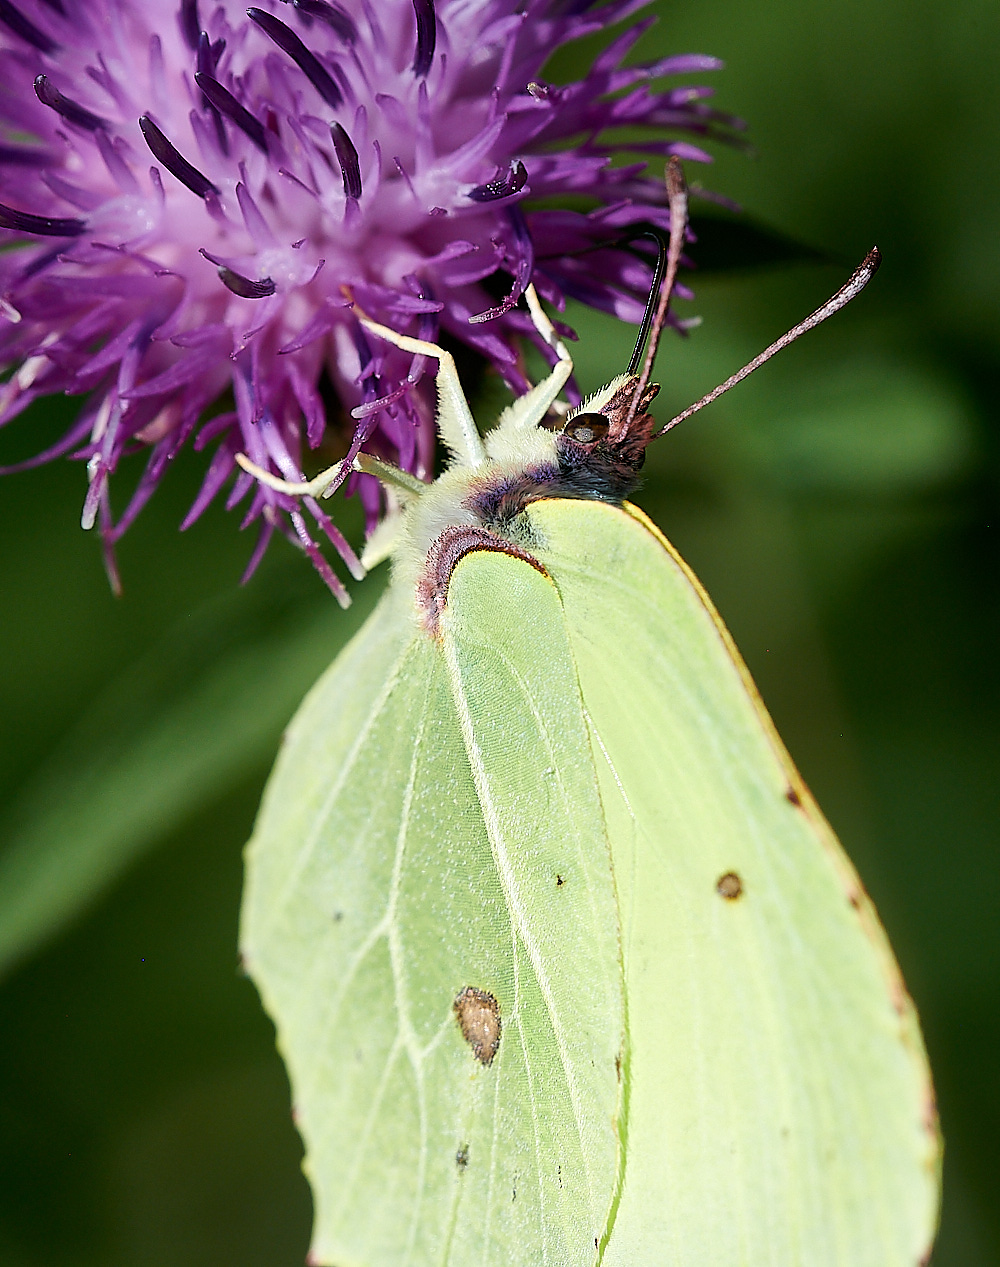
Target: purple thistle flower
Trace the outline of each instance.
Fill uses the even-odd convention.
[[[720,136],[739,123],[710,109],[705,88],[652,89],[652,79],[719,66],[709,57],[683,56],[623,68],[622,61],[652,19],[628,27],[578,82],[554,87],[538,78],[552,50],[631,16],[650,0],[613,0],[594,10],[590,0],[310,0],[248,8],[225,1],[90,0],[86,6],[54,0],[0,1],[0,365],[21,365],[0,388],[0,425],[41,395],[62,392],[87,396],[80,417],[60,442],[19,467],[67,453],[88,463],[83,526],[99,524],[114,585],[113,545],[138,514],[183,443],[215,449],[184,528],[231,482],[226,506],[247,502],[243,523],[260,527],[248,575],[278,528],[306,550],[338,598],[345,592],[313,538],[307,514],[356,575],[361,569],[349,545],[319,505],[262,486],[234,465],[237,452],[285,479],[299,480],[309,452],[324,443],[350,458],[362,448],[423,477],[431,471],[434,443],[432,378],[422,360],[370,342],[349,308],[349,294],[376,320],[431,341],[448,334],[484,356],[517,393],[526,389],[517,344],[534,332],[515,304],[529,281],[557,308],[568,295],[636,322],[648,271],[620,249],[600,249],[637,222],[669,223],[660,179],[639,162],[614,167],[612,157],[626,151],[709,160],[701,148],[666,135]],[[108,481],[124,454],[149,449],[147,466],[119,519],[112,516]],[[373,524],[382,495],[371,477],[350,476]],[[570,193],[590,211],[546,210],[536,204]],[[637,147],[636,128],[654,135]]]

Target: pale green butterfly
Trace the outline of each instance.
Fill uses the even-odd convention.
[[[878,919],[849,862],[791,764],[734,646],[699,582],[648,518],[626,502],[652,431],[646,375],[618,377],[554,432],[541,426],[571,372],[571,359],[529,288],[532,319],[557,356],[555,368],[480,439],[449,353],[362,319],[373,335],[437,360],[439,429],[452,463],[432,486],[362,456],[356,467],[379,474],[402,501],[390,588],[372,616],[311,692],[291,725],[249,845],[242,922],[243,958],[275,1023],[290,1077],[316,1210],[310,1262],[345,1267],[584,1267],[914,1266],[927,1256],[937,1216],[939,1151],[932,1087],[916,1016]],[[706,400],[855,295],[878,263],[874,254],[835,298]],[[675,216],[655,343],[681,249]]]

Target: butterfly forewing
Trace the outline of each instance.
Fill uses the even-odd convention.
[[[290,730],[249,849],[243,951],[275,1022],[286,1059],[317,1207],[312,1256],[317,1263],[497,1265],[592,1264],[613,1203],[622,1160],[616,1133],[624,1020],[617,910],[592,756],[557,595],[549,582],[527,563],[481,552],[458,565],[441,639],[429,638],[392,594],[310,695]],[[536,637],[551,649],[545,666],[532,656]]]

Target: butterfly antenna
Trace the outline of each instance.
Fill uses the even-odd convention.
[[[634,418],[649,380],[663,328],[666,323],[670,301],[685,240],[688,222],[688,195],[681,162],[676,156],[671,156],[666,166],[665,177],[670,213],[670,231],[665,273],[662,267],[662,256],[658,263],[639,336],[627,373],[634,375],[638,364],[647,328],[648,338],[642,368],[627,416],[626,425]],[[657,296],[657,305],[651,323],[649,319],[653,298]]]
[[[654,438],[664,434],[675,426],[714,401],[746,378],[778,352],[838,311],[856,297],[872,278],[880,266],[881,256],[877,247],[873,247],[845,285],[824,304],[804,320],[778,339],[736,373],[699,400],[678,414],[654,434]]]
[[[631,243],[642,237],[649,237],[659,245],[645,308],[627,371],[630,376],[634,375],[639,365],[645,343],[650,331],[656,310],[661,282],[665,271],[669,248],[667,235],[656,226],[650,225],[638,230],[615,244],[624,249]],[[646,256],[640,256],[644,263]]]

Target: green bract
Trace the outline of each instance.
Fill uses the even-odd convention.
[[[439,357],[440,431],[455,460],[423,494],[405,483],[391,588],[371,618],[313,690],[291,726],[248,850],[242,945],[287,1059],[317,1211],[311,1261],[343,1267],[499,1267],[809,1265],[912,1267],[927,1253],[936,1220],[939,1146],[930,1079],[916,1017],[881,927],[857,877],[791,764],[724,628],[699,584],[654,526],[623,499],[652,430],[633,378],[618,379],[554,432],[540,426],[569,373],[569,358],[531,296],[534,318],[560,357],[550,378],[507,410],[482,447],[447,354],[366,323],[399,346]]]

